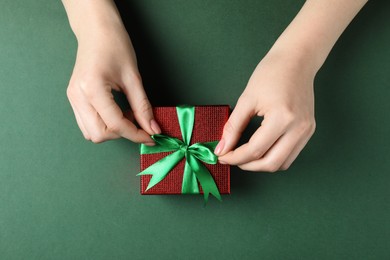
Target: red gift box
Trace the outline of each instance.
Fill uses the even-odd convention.
[[[220,140],[224,126],[229,116],[229,106],[225,105],[215,105],[210,106],[195,106],[195,117],[191,140],[190,144],[201,142],[208,142]],[[162,181],[146,191],[147,187],[152,176],[150,175],[141,175],[140,187],[142,195],[153,194],[182,194],[182,186],[183,174],[185,162],[185,157],[174,167]],[[176,107],[154,107],[153,112],[156,120],[162,130],[162,134],[177,138],[182,140],[182,135],[177,115]],[[230,194],[230,165],[210,164],[203,163],[211,174],[218,188],[220,194]],[[151,154],[141,154],[140,161],[141,171],[163,158],[172,153],[171,151]],[[198,184],[200,193],[203,194],[202,187]]]

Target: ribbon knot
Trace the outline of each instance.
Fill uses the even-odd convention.
[[[184,152],[187,152],[188,147],[189,146],[183,143],[180,145],[180,150]]]
[[[217,156],[213,153],[218,141],[190,144],[191,137],[194,123],[195,108],[191,106],[181,106],[176,108],[183,140],[168,136],[159,134],[150,136],[155,142],[156,146],[148,146],[141,144],[141,154],[148,154],[164,152],[173,152],[150,166],[137,175],[153,175],[146,190],[151,188],[164,179],[171,170],[184,158],[186,159],[183,175],[182,189],[182,193],[187,194],[199,194],[198,180],[203,190],[205,203],[207,203],[208,197],[210,193],[219,200],[221,200],[220,194],[212,176],[202,162],[209,164],[216,164],[218,160]]]

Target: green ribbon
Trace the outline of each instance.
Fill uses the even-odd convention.
[[[152,135],[151,137],[155,142],[156,146],[148,146],[141,144],[140,154],[149,154],[175,151],[161,159],[138,174],[139,175],[153,175],[146,190],[151,188],[164,179],[173,168],[185,157],[186,159],[183,175],[182,190],[182,194],[199,194],[198,180],[203,190],[206,204],[210,193],[219,200],[222,201],[221,196],[213,178],[208,169],[204,166],[202,162],[209,164],[216,164],[218,160],[217,156],[213,153],[218,141],[190,144],[194,122],[195,114],[195,107],[191,106],[181,106],[176,108],[179,123],[182,135],[183,141],[176,138],[165,135],[159,134]]]

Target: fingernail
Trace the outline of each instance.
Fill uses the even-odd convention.
[[[224,139],[221,139],[217,146],[216,147],[214,151],[214,152],[216,155],[220,155],[224,147],[225,143]]]
[[[158,124],[155,120],[156,119],[152,119],[150,122],[151,129],[152,129],[155,134],[159,134],[161,133],[161,129]]]
[[[144,145],[150,146],[154,146],[156,144],[153,142],[149,142],[151,143],[144,143]]]
[[[226,162],[218,160],[220,161],[217,161],[221,164],[228,164]]]

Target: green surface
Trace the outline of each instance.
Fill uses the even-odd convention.
[[[232,194],[221,203],[213,199],[203,208],[202,196],[140,196],[139,191],[139,162],[138,147],[126,140],[118,140],[96,145],[84,140],[77,126],[65,93],[74,62],[76,43],[60,1],[37,1],[1,0],[0,16],[0,259],[326,259],[389,259],[390,221],[390,143],[388,135],[390,131],[390,28],[390,1],[371,1],[357,17],[336,45],[316,79],[316,108],[317,130],[311,141],[292,167],[285,173],[273,174],[244,172],[234,167],[232,174]],[[294,0],[208,1],[139,0],[135,1],[121,1],[120,8],[134,42],[147,92],[154,105],[199,104],[234,104],[256,65],[299,9],[303,2]],[[163,91],[172,95],[168,101],[161,98]]]

